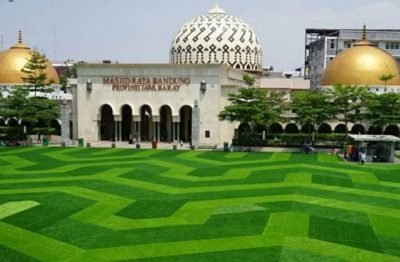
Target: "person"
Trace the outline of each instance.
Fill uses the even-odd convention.
[[[361,164],[363,165],[365,163],[366,159],[366,152],[361,152],[360,155]]]
[[[39,132],[38,134],[37,141],[39,144],[42,140],[41,139],[41,133]]]

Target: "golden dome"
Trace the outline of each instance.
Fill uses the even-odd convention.
[[[387,52],[374,46],[365,39],[366,31],[364,27],[363,37],[361,41],[357,43],[352,47],[341,52],[328,64],[322,76],[321,82],[321,86],[330,86],[338,84],[347,85],[367,85],[380,86],[385,85],[385,83],[379,79],[383,75],[391,74],[395,76],[386,83],[389,86],[400,86],[400,66],[394,58]]]
[[[23,84],[24,82],[21,78],[26,76],[21,70],[25,65],[27,61],[31,56],[33,51],[22,43],[21,31],[19,32],[18,43],[6,51],[0,52],[0,83],[5,84]],[[47,80],[53,79],[54,84],[59,84],[59,78],[57,72],[48,60],[46,70]]]

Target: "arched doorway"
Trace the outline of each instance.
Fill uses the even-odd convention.
[[[290,124],[286,125],[285,129],[285,133],[299,133],[299,129],[297,125],[293,123],[288,123]]]
[[[270,125],[269,131],[270,133],[275,134],[283,133],[283,129],[281,124],[277,123],[274,123]]]
[[[342,133],[342,134],[346,133],[346,126],[343,124],[339,124],[335,127],[334,132],[337,133]]]
[[[10,118],[8,121],[8,127],[17,127],[19,126],[18,121],[18,120],[14,118]]]
[[[353,126],[351,130],[351,134],[363,134],[365,133],[365,129],[364,126],[361,125],[361,124],[357,124]]]
[[[192,134],[192,109],[191,107],[186,105],[186,106],[181,107],[179,112],[180,116],[179,133],[179,140],[186,143],[190,141]]]
[[[310,133],[314,131],[314,127],[310,124],[306,124],[302,126],[301,132],[304,133]]]
[[[5,126],[5,120],[2,118],[0,118],[0,126]]]
[[[133,122],[132,115],[132,108],[128,105],[124,105],[121,109],[122,121],[121,125],[121,129],[122,141],[129,141],[130,137],[130,136],[132,133],[132,120]]]
[[[57,119],[55,119],[50,122],[50,127],[54,129],[53,130],[52,134],[59,136],[61,136],[61,126]]]
[[[245,123],[241,123],[238,128],[238,133],[239,137],[246,133],[250,133],[251,132],[251,128],[250,128],[249,124]]]
[[[370,126],[370,128],[368,130],[368,134],[382,134],[382,127],[378,126]]]
[[[103,105],[100,110],[101,119],[100,122],[100,140],[114,140],[115,138],[115,132],[114,119],[113,112],[112,108],[108,105]]]
[[[398,137],[400,133],[399,128],[397,125],[391,125],[387,126],[385,130],[385,134],[389,135],[393,135]]]
[[[319,126],[318,131],[318,133],[325,134],[331,133],[332,131],[331,126],[329,124],[325,123],[323,123],[323,124]]]
[[[150,141],[154,138],[153,137],[152,130],[153,132],[152,123],[153,125],[152,116],[152,112],[151,107],[147,105],[143,105],[140,110],[140,115],[141,119],[140,126],[140,135],[141,141]]]
[[[166,105],[165,105],[160,108],[160,141],[163,142],[171,142],[172,140],[172,111],[170,107]]]

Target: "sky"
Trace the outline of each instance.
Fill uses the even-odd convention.
[[[31,47],[36,47],[52,61],[64,61],[68,59],[78,61],[95,61],[110,60],[122,63],[168,63],[171,42],[181,27],[196,16],[204,14],[217,4],[229,14],[240,18],[254,29],[261,43],[263,50],[263,67],[273,66],[277,70],[292,70],[304,64],[305,28],[362,28],[364,23],[371,29],[400,29],[400,0],[233,0],[12,0],[0,0],[0,41],[4,50],[16,43],[18,30],[22,30],[24,43]]]

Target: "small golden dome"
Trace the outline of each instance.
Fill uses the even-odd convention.
[[[31,56],[33,51],[22,43],[22,36],[19,30],[18,43],[7,50],[0,53],[0,83],[5,84],[23,84],[24,82],[21,78],[27,76],[20,70],[26,65],[27,61]],[[56,71],[48,60],[46,70],[47,80],[53,79],[54,84],[59,84],[59,79],[58,75]]]
[[[391,74],[395,76],[386,83],[389,86],[400,86],[400,66],[394,58],[387,52],[374,46],[368,41],[366,39],[366,31],[364,26],[363,36],[361,41],[357,43],[352,47],[341,52],[329,63],[324,72],[321,79],[321,86],[330,86],[338,84],[347,85],[369,85],[380,86],[385,85],[385,83],[379,79],[383,75]]]

